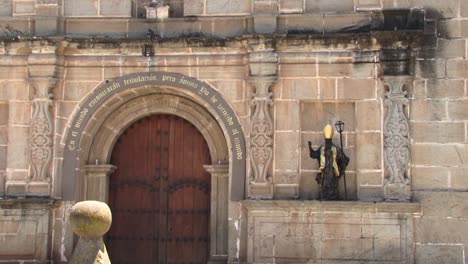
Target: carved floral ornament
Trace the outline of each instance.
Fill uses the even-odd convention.
[[[269,109],[273,104],[271,97],[272,97],[272,93],[268,90],[270,85],[274,82],[275,78],[256,78],[251,81],[256,90],[252,100],[251,104],[254,109],[254,113],[252,116],[250,138],[251,142],[251,170],[252,168],[251,182],[258,183],[264,183],[271,182],[271,175],[268,175],[269,170],[273,156],[273,121]]]
[[[385,165],[388,171],[388,175],[386,179],[387,184],[409,185],[410,183],[407,172],[409,167],[410,155],[409,122],[405,110],[409,103],[406,90],[404,91],[405,85],[409,79],[404,77],[403,78],[393,77],[384,79],[386,85],[388,89],[384,102],[387,108],[387,111],[385,115],[383,132],[384,134],[384,157]]]
[[[52,144],[53,146],[52,138],[53,130],[52,115],[50,111],[50,108],[52,104],[52,95],[48,91],[55,85],[56,79],[48,79],[44,80],[40,80],[33,80],[33,86],[35,90],[34,97],[32,100],[32,113],[30,127],[30,166],[31,170],[30,179],[33,181],[42,181],[47,180],[47,170],[52,158]]]

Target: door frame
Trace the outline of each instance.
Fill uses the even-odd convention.
[[[109,164],[114,145],[121,134],[134,122],[146,116],[157,114],[171,114],[185,119],[198,129],[207,142],[213,164],[205,164],[204,167],[211,175],[210,228],[210,250],[209,263],[226,263],[228,252],[228,212],[230,167],[228,147],[222,130],[215,118],[201,106],[189,99],[172,94],[150,94],[131,99],[110,113],[96,130],[91,137],[84,137],[83,148],[89,150],[80,168],[80,183],[79,192],[80,200],[96,200],[107,202],[109,189],[109,179],[116,168],[113,164]]]

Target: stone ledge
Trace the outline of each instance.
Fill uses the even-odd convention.
[[[281,200],[271,201],[249,200],[245,200],[241,202],[248,211],[266,211],[270,212],[277,211],[303,211],[326,212],[341,212],[364,213],[394,213],[405,214],[422,215],[422,203],[393,203],[385,202],[379,203],[375,202],[341,201],[287,201]]]
[[[6,196],[2,196],[0,199],[0,209],[34,209],[48,207],[52,208],[59,207],[61,203],[61,200],[53,198],[40,197],[24,196],[18,197]]]

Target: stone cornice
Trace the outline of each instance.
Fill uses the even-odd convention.
[[[204,53],[211,54],[216,53],[220,54],[246,52],[259,45],[282,52],[309,52],[334,49],[335,50],[380,50],[386,48],[410,48],[429,47],[435,44],[435,36],[424,34],[418,31],[412,32],[394,31],[382,31],[380,32],[333,34],[296,34],[292,35],[282,34],[260,35],[245,35],[230,38],[200,37],[163,38],[154,41],[154,46],[157,54],[163,54],[168,52],[185,54],[190,53]],[[108,39],[102,38],[80,39],[71,39],[63,37],[53,38],[29,38],[1,40],[0,45],[0,55],[25,55],[33,53],[54,53],[68,55],[90,54],[85,50],[92,50],[95,55],[140,55],[142,46],[146,40],[136,38]]]

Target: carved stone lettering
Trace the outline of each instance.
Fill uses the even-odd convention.
[[[168,86],[188,92],[202,102],[205,107],[209,107],[211,112],[217,116],[221,126],[225,128],[232,147],[232,170],[231,174],[232,180],[238,182],[232,185],[230,191],[232,200],[239,200],[244,198],[245,162],[245,138],[240,124],[233,110],[217,91],[206,83],[200,81],[190,77],[175,73],[163,72],[149,72],[145,73],[136,73],[125,76],[100,85],[93,93],[83,100],[83,103],[75,111],[66,135],[63,168],[64,173],[63,190],[65,200],[74,198],[74,179],[77,167],[77,152],[80,146],[80,140],[86,126],[92,116],[102,105],[107,100],[114,95],[124,90],[143,86],[154,87],[155,94],[160,91],[158,87],[164,86]],[[167,102],[162,101],[154,102],[164,104]]]

